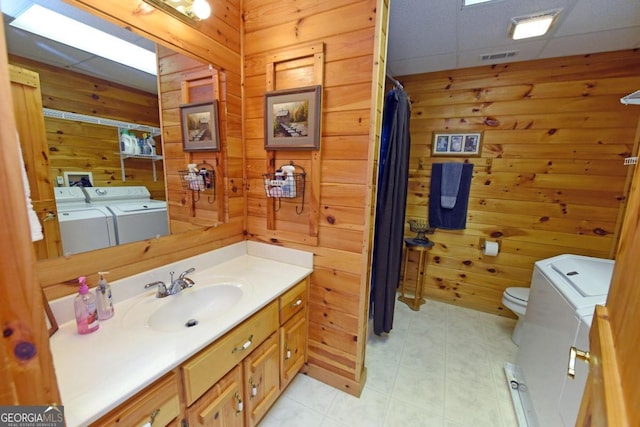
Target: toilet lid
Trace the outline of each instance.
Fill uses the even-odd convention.
[[[510,296],[514,298],[524,302],[528,302],[530,288],[518,287],[509,287],[511,288],[507,288],[505,292]]]

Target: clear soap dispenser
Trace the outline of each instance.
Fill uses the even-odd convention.
[[[95,291],[97,304],[98,317],[100,321],[106,320],[114,316],[114,309],[112,301],[112,294],[110,285],[107,282],[104,277],[109,272],[99,272],[99,279],[98,284]]]
[[[88,334],[95,331],[99,328],[99,322],[95,297],[88,289],[86,281],[86,277],[83,276],[79,278],[80,285],[79,292],[74,301],[74,308],[77,325],[78,334]]]

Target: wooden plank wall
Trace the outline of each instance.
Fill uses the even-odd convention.
[[[244,4],[245,120],[245,143],[247,170],[247,228],[249,238],[314,252],[315,258],[310,287],[309,374],[337,387],[358,394],[363,381],[363,357],[364,339],[362,325],[366,320],[367,294],[363,290],[367,274],[368,226],[370,194],[370,135],[372,111],[372,86],[373,74],[378,64],[374,62],[374,48],[377,13],[384,8],[381,1],[336,0],[329,2],[318,2],[309,0],[268,3],[258,0],[246,0]],[[267,212],[262,175],[266,170],[263,102],[266,85],[266,62],[272,52],[293,51],[314,43],[324,43],[324,72],[321,143],[321,159],[318,232],[317,245],[298,243],[280,239],[267,229]],[[283,204],[282,211],[277,214],[276,230],[301,234],[309,228],[295,215],[294,206]],[[288,64],[292,70],[299,69],[300,73],[281,70],[287,81],[277,80],[275,88],[308,86],[313,80],[307,68],[296,64]],[[308,165],[313,154],[308,152],[277,152],[276,167],[291,160]]]
[[[614,256],[632,168],[623,166],[623,158],[637,154],[638,139],[635,133],[639,115],[638,110],[621,105],[619,98],[640,88],[640,51],[622,51],[601,54],[551,59],[400,77],[412,102],[411,125],[411,167],[406,219],[427,219],[431,165],[435,162],[468,160],[474,164],[466,229],[462,231],[438,231],[430,237],[436,244],[431,253],[425,277],[426,297],[491,313],[514,316],[500,304],[503,290],[511,286],[529,286],[534,261],[564,253],[610,258]],[[480,158],[456,159],[431,156],[432,131],[484,131]],[[479,248],[481,239],[500,242],[500,254],[495,257],[483,256]],[[415,284],[414,273],[408,275],[408,283]],[[407,226],[406,236],[414,236]]]
[[[227,120],[226,125],[229,170],[225,184],[229,186],[228,192],[234,194],[242,190],[237,177],[242,175],[242,139],[241,100],[240,11],[238,2],[233,0],[212,2],[213,24],[207,26],[207,34],[179,22],[160,11],[142,11],[140,0],[114,0],[107,2],[100,0],[68,0],[68,2],[130,29],[185,55],[224,70],[226,77]],[[162,238],[143,241],[92,252],[38,262],[38,278],[49,299],[76,292],[78,276],[87,275],[91,284],[97,281],[97,271],[111,271],[110,279],[115,280],[240,241],[244,240],[244,210],[242,192],[240,196],[235,198],[227,221],[216,226],[212,223],[205,227],[176,232]],[[170,117],[164,117],[174,133],[180,120],[176,113]],[[177,135],[163,133],[162,140],[177,140]]]
[[[225,191],[227,174],[229,163],[225,161],[228,151],[229,140],[227,123],[230,119],[228,115],[238,124],[241,120],[240,97],[237,93],[230,108],[228,100],[224,97],[228,95],[226,75],[214,69],[210,70],[209,65],[172,51],[166,48],[158,48],[158,57],[160,66],[159,78],[161,93],[161,109],[167,183],[167,193],[172,232],[178,232],[224,222],[228,217],[228,208],[229,192]],[[207,102],[218,101],[219,119],[216,125],[219,129],[221,150],[217,152],[209,151],[187,153],[183,151],[180,104]],[[218,191],[216,195],[211,191],[200,193],[185,189],[179,171],[184,171],[190,163],[200,164],[209,169],[215,170]],[[236,183],[242,182],[242,150],[232,150],[233,176],[230,181],[236,184],[236,190],[231,192],[234,208],[233,216],[242,218],[244,214],[241,186]],[[231,138],[235,147],[242,146],[237,135]],[[235,75],[235,86],[239,87],[239,76]],[[199,83],[190,90],[190,84],[195,81]]]
[[[165,195],[162,162],[157,162],[157,181],[153,180],[152,166],[150,160],[132,159],[125,160],[126,182],[122,180],[118,129],[113,127],[45,117],[50,165],[50,182],[55,184],[57,176],[62,176],[64,171],[92,171],[95,186],[143,185],[148,188],[154,199],[165,200]],[[156,95],[93,77],[19,57],[11,56],[10,63],[37,72],[40,76],[43,107],[52,109],[158,127],[160,126],[158,100]],[[155,138],[157,147],[161,148],[159,136]]]

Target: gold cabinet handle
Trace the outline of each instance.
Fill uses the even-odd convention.
[[[293,308],[297,307],[301,305],[303,301],[302,299],[300,299],[296,300],[297,301],[291,303],[291,307]]]
[[[291,350],[287,343],[286,345],[285,343],[285,357],[284,359],[285,361],[290,359],[291,357]]]
[[[238,392],[236,392],[235,395],[236,401],[237,399],[236,406],[236,415],[242,413],[243,409],[243,402]]]
[[[584,361],[584,362],[588,364],[590,360],[590,352],[577,349],[574,345],[570,349],[567,375],[569,379],[574,379],[576,374],[575,369],[575,365],[576,359],[580,359]]]
[[[253,378],[254,377],[250,377],[249,382],[250,388],[251,386],[250,393],[250,398],[252,398],[256,396],[258,391],[258,385],[254,383]]]
[[[141,427],[151,427],[153,424],[160,411],[160,409],[155,409],[150,415],[150,421],[142,425],[144,426]]]
[[[241,346],[237,346],[233,348],[232,353],[235,353],[239,351],[243,351],[248,349],[252,344],[253,335],[251,335],[246,342],[244,342]]]

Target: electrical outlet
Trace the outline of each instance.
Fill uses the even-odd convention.
[[[57,184],[60,186],[61,186],[65,183],[64,182],[63,176],[57,176],[56,179]]]
[[[628,157],[624,159],[624,165],[634,165],[638,163],[638,157]]]

